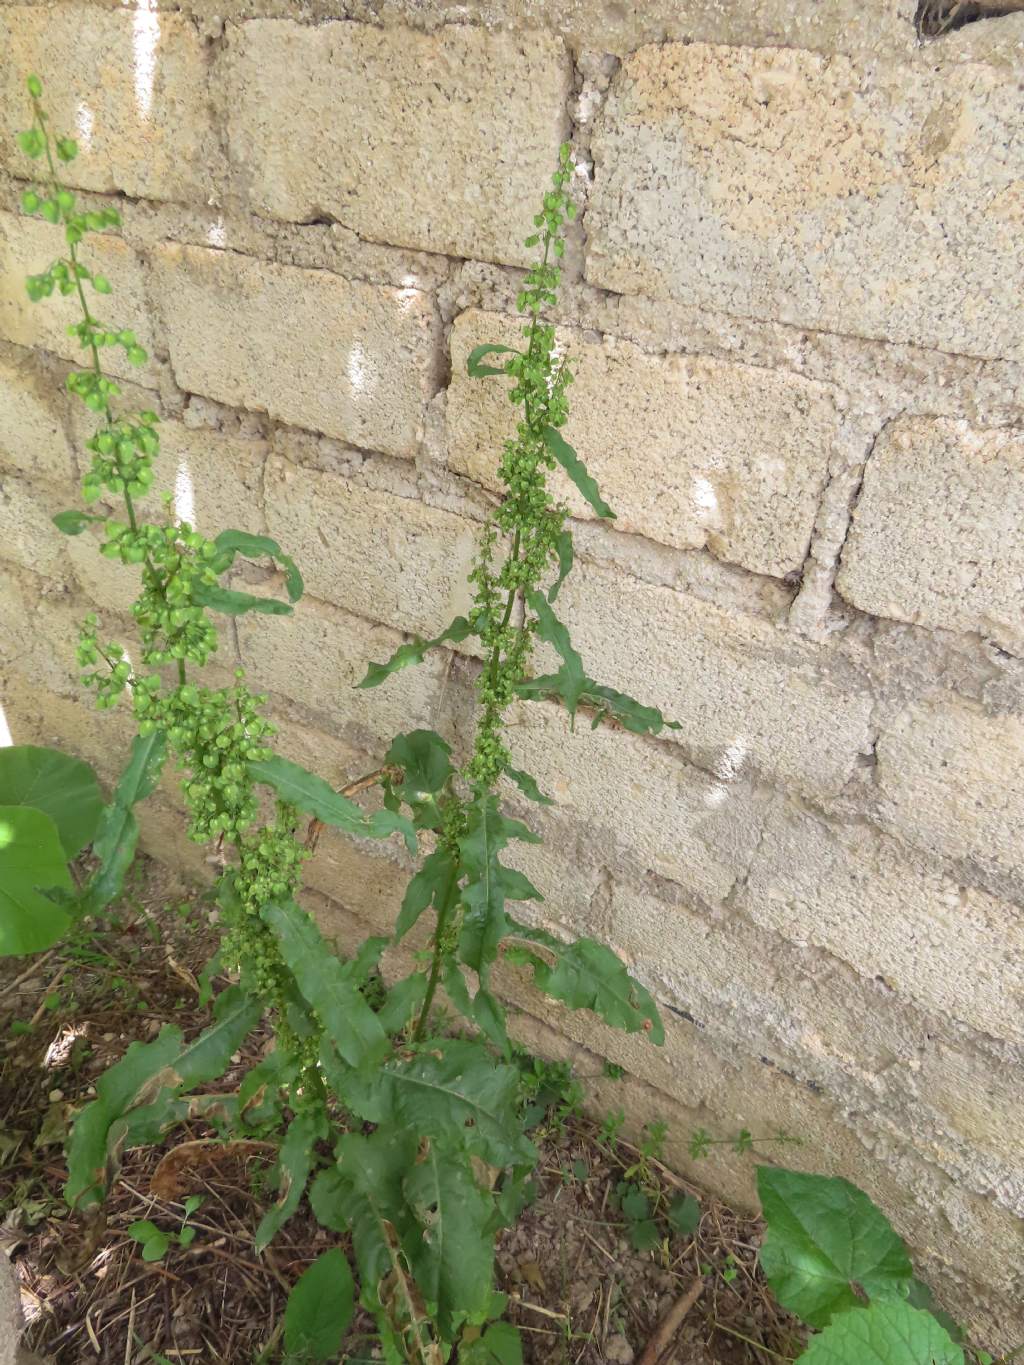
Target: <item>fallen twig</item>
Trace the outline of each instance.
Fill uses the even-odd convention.
[[[638,1361],[638,1365],[656,1365],[670,1343],[686,1315],[696,1302],[703,1290],[705,1282],[702,1276],[695,1280],[686,1291],[672,1306],[659,1324]]]

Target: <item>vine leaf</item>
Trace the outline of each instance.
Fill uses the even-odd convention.
[[[505,345],[485,343],[475,346],[470,352],[467,358],[467,372],[470,377],[479,378],[496,375],[508,374],[507,363],[499,367],[488,365],[482,363],[484,356],[499,354],[522,355],[521,351]]]
[[[597,482],[589,473],[573,447],[564,439],[558,429],[549,425],[542,430],[542,438],[548,449],[588,503],[599,517],[605,519],[615,519],[615,513],[602,497]]]
[[[429,641],[415,635],[413,640],[400,646],[388,660],[381,664],[371,662],[364,677],[356,686],[360,688],[377,687],[390,675],[411,665],[421,663],[428,651],[445,643],[460,643],[477,632],[477,628],[466,618],[459,616],[454,619],[444,632]]]
[[[565,944],[544,930],[509,922],[510,937],[544,947],[554,959],[552,964],[534,951],[512,947],[505,954],[507,960],[528,965],[533,969],[535,983],[544,993],[574,1009],[590,1009],[612,1026],[629,1032],[646,1031],[654,1044],[664,1043],[664,1029],[655,1003],[648,991],[630,976],[622,962],[612,950],[593,939],[583,938]]]
[[[95,773],[88,764],[54,749],[24,745],[0,748],[0,805],[33,808],[45,812],[53,820],[67,859],[72,859],[93,839],[102,809],[102,798]]]
[[[67,911],[36,889],[42,887],[71,891],[73,886],[56,823],[44,811],[25,806],[0,806],[0,955],[19,955],[41,951],[49,947],[63,935],[71,921]]]
[[[74,509],[70,509],[55,515],[52,519],[54,525],[65,535],[74,536],[81,534],[89,523],[105,523],[108,517],[101,515],[91,514]]]
[[[276,936],[285,963],[293,975],[304,1000],[315,1010],[327,1033],[345,1061],[353,1066],[378,1063],[391,1051],[389,1040],[378,1018],[359,989],[358,959],[342,963],[324,939],[310,916],[293,901],[263,906],[261,916]]]
[[[912,1307],[901,1300],[875,1302],[869,1306],[839,1313],[825,1330],[811,1339],[809,1347],[799,1358],[800,1365],[906,1365],[909,1361],[923,1365],[964,1365],[964,1352],[953,1341],[942,1325],[927,1312]]]
[[[284,1341],[287,1352],[309,1362],[327,1362],[336,1359],[354,1312],[354,1282],[347,1258],[340,1248],[336,1247],[322,1253],[303,1273],[292,1288],[287,1301],[284,1317]]]
[[[394,942],[399,942],[412,927],[432,902],[439,920],[449,911],[457,900],[460,870],[458,864],[446,847],[442,844],[426,857],[421,867],[408,882],[395,929]]]
[[[477,972],[485,986],[490,966],[497,956],[498,947],[508,928],[504,906],[508,900],[542,900],[541,895],[523,874],[500,863],[497,855],[513,837],[534,844],[541,840],[524,825],[501,814],[495,795],[486,792],[480,794],[468,805],[466,830],[459,843],[462,869],[466,879],[461,893],[465,910],[459,941],[460,959]]]
[[[853,1286],[858,1286],[868,1298],[906,1298],[914,1274],[904,1245],[885,1216],[863,1192],[842,1178],[803,1173],[775,1167],[757,1167],[758,1192],[768,1229],[760,1253],[761,1266],[779,1302],[813,1327],[824,1328],[835,1314],[861,1305],[862,1299]]]
[[[276,615],[287,615],[292,613],[292,606],[273,598],[260,596],[233,590],[210,584],[202,584],[193,589],[192,600],[197,604],[233,616],[253,612]]]
[[[419,1235],[411,1237],[406,1248],[412,1272],[443,1337],[450,1340],[459,1319],[485,1314],[492,1296],[493,1235],[490,1231],[494,1201],[479,1188],[467,1161],[458,1161],[431,1143],[403,1179],[403,1192],[418,1226]]]
[[[513,1165],[534,1160],[536,1151],[521,1133],[517,1116],[518,1074],[513,1067],[495,1062],[491,1052],[476,1040],[439,1040],[410,1058],[388,1064],[373,1074],[350,1073],[344,1096],[345,1104],[363,1119],[386,1127],[390,1133],[406,1130],[462,1150],[495,1166]]]
[[[380,838],[386,837],[396,831],[401,832],[411,852],[416,852],[416,835],[413,825],[407,818],[389,810],[380,810],[368,816],[355,802],[335,791],[326,781],[297,764],[278,756],[269,759],[251,762],[247,766],[254,779],[274,788],[283,800],[314,816],[322,822],[344,830],[349,834]]]
[[[299,1113],[289,1125],[281,1147],[278,1162],[280,1195],[276,1203],[267,1210],[257,1228],[253,1244],[258,1252],[262,1252],[284,1224],[296,1212],[315,1160],[313,1145],[316,1139],[327,1137],[326,1119],[321,1114]]]
[[[187,1108],[177,1097],[198,1084],[221,1076],[232,1056],[258,1022],[264,1006],[235,985],[216,997],[214,1024],[192,1042],[185,1045],[180,1029],[168,1024],[151,1044],[131,1043],[123,1058],[100,1077],[96,1084],[96,1098],[81,1110],[74,1123],[66,1153],[69,1177],[65,1187],[65,1199],[72,1208],[83,1208],[98,1203],[118,1170],[122,1149],[133,1140],[155,1140],[170,1123],[184,1116]]]
[[[295,603],[303,596],[304,584],[300,571],[292,558],[283,552],[277,542],[270,538],[235,530],[224,530],[215,538],[215,544],[220,552],[231,555],[231,563],[238,552],[249,559],[267,555],[278,564],[284,572],[286,589],[290,602]]]
[[[131,807],[152,793],[159,779],[166,757],[166,736],[158,729],[147,736],[137,735],[133,741],[129,759],[114,791],[110,804],[104,808],[93,843],[93,852],[99,864],[82,896],[82,913],[97,913],[120,894],[126,873],[133,860],[139,836],[139,827]]]

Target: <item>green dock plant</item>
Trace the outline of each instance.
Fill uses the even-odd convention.
[[[473,609],[432,640],[415,639],[369,671],[362,685],[376,686],[438,645],[471,641],[483,660],[477,685],[478,721],[472,752],[459,766],[441,735],[418,729],[395,738],[380,770],[351,784],[351,791],[377,787],[383,800],[372,813],[273,750],[274,728],[240,670],[229,685],[210,686],[202,674],[218,648],[218,617],[254,611],[285,615],[303,592],[300,570],[268,537],[227,529],[211,539],[174,515],[165,494],[156,520],[141,510],[154,488],[160,426],[155,412],[127,410],[104,353],[141,367],[150,359],[131,329],[104,316],[112,285],[82,257],[88,237],[121,225],[115,209],[83,209],[59,173],[78,151],[74,140],[51,133],[38,77],[27,80],[34,121],[18,142],[42,172],[23,198],[23,209],[62,230],[61,254],[27,283],[30,298],[73,297],[80,315],[69,327],[86,360],[69,374],[66,387],[96,418],[82,490],[86,506],[53,519],[68,536],[98,526],[103,556],[138,569],[142,587],[132,609],[138,640],[132,657],[87,617],[77,652],[83,680],[103,710],[128,702],[139,730],[111,808],[115,813],[80,908],[100,910],[120,888],[138,836],[132,804],[152,790],[169,760],[179,772],[190,837],[218,849],[222,943],[203,983],[208,996],[217,970],[234,980],[214,998],[212,1026],[192,1041],[168,1025],[153,1042],[135,1044],[96,1084],[96,1098],[77,1115],[68,1149],[67,1200],[82,1211],[100,1204],[126,1147],[154,1142],[185,1116],[204,1117],[227,1132],[283,1131],[277,1167],[278,1197],[256,1231],[257,1248],[265,1248],[306,1192],[319,1221],[350,1239],[358,1292],[348,1256],[333,1250],[302,1278],[284,1325],[288,1348],[324,1361],[337,1351],[357,1297],[376,1319],[385,1361],[512,1363],[522,1358],[517,1333],[500,1319],[504,1301],[494,1288],[495,1234],[519,1215],[537,1157],[501,1002],[490,976],[499,956],[529,969],[538,988],[556,999],[662,1042],[655,1003],[608,948],[588,938],[568,943],[509,914],[508,905],[542,900],[538,891],[500,856],[512,841],[537,842],[537,835],[503,809],[506,790],[548,805],[535,779],[513,766],[504,717],[515,699],[553,699],[640,732],[658,733],[666,724],[659,712],[590,679],[553,606],[574,558],[566,510],[548,486],[560,466],[602,517],[613,515],[563,435],[572,370],[543,314],[555,302],[566,223],[571,217],[569,148],[564,147],[529,241],[541,257],[523,287],[524,346],[478,346],[468,361],[472,377],[505,376],[520,420],[498,463],[506,494],[482,533],[472,578]],[[335,953],[295,898],[321,824],[372,839],[399,834],[421,860],[404,897],[393,940],[431,911],[430,950],[411,973],[385,989],[378,967],[390,938],[370,937],[344,959]],[[202,1094],[261,1020],[271,1025],[276,1044],[231,1093]],[[224,582],[238,556],[273,561],[290,601],[238,591]],[[435,1010],[438,987],[471,1027],[455,1035]],[[558,667],[539,676],[530,668],[538,640],[553,649]]]

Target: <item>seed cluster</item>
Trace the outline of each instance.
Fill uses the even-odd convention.
[[[562,269],[550,259],[563,257],[565,224],[576,215],[567,191],[572,171],[570,148],[563,144],[553,184],[533,222],[539,231],[526,239],[526,246],[543,245],[543,259],[528,272],[517,305],[530,319],[524,330],[527,345],[507,362],[506,372],[516,380],[508,397],[522,412],[514,438],[506,442],[498,469],[507,494],[480,538],[477,560],[469,579],[475,586],[474,609],[487,662],[476,685],[481,709],[472,756],[465,773],[477,793],[491,788],[511,761],[503,736],[503,716],[525,676],[532,644],[532,625],[525,617],[519,625],[511,623],[516,603],[543,580],[557,554],[557,543],[568,512],[548,491],[546,477],[556,464],[544,439],[545,428],[563,426],[569,412],[565,392],[573,377],[566,358],[559,359],[554,328],[540,320],[543,309],[555,302]],[[511,540],[510,552],[499,568],[495,566],[495,548],[499,535]]]

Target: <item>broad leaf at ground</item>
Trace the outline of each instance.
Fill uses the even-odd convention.
[[[519,1082],[515,1068],[495,1062],[489,1050],[479,1042],[467,1040],[438,1040],[407,1059],[388,1064],[373,1074],[350,1076],[343,1101],[360,1117],[394,1131],[403,1130],[458,1147],[497,1167],[533,1160],[535,1149],[521,1134],[517,1116]]]
[[[263,1251],[282,1226],[296,1211],[307,1184],[315,1159],[313,1147],[314,1141],[327,1135],[326,1122],[321,1114],[298,1113],[289,1125],[278,1157],[279,1187],[279,1199],[266,1211],[256,1231],[254,1244],[257,1251]]]
[[[518,1330],[511,1324],[503,1322],[490,1324],[481,1337],[469,1343],[459,1344],[459,1365],[523,1365],[522,1341]]]
[[[401,832],[411,852],[416,850],[416,836],[411,821],[386,809],[368,815],[354,802],[334,790],[326,781],[297,764],[278,756],[270,759],[248,763],[248,767],[253,779],[272,787],[281,798],[324,823],[342,829],[352,835],[383,838],[396,831]]]
[[[49,947],[61,937],[70,923],[70,917],[64,909],[41,893],[38,888],[74,889],[55,822],[45,812],[25,806],[0,806],[0,955],[19,955],[41,951]]]
[[[364,1299],[377,1302],[379,1281],[392,1269],[397,1251],[392,1237],[409,1237],[411,1219],[401,1184],[416,1157],[417,1141],[414,1133],[378,1131],[372,1134],[346,1133],[336,1143],[337,1165],[319,1174],[310,1190],[310,1203],[318,1222],[339,1233],[350,1230]]]
[[[284,1318],[284,1341],[287,1352],[309,1362],[327,1362],[336,1359],[345,1333],[351,1321],[354,1308],[354,1282],[347,1259],[340,1248],[332,1248],[319,1256],[303,1273],[293,1287],[287,1301]]]
[[[417,1225],[416,1234],[408,1239],[406,1249],[412,1272],[443,1337],[450,1340],[457,1318],[484,1314],[492,1296],[494,1241],[490,1228],[494,1201],[478,1187],[467,1159],[460,1160],[430,1143],[406,1175],[402,1186]]]
[[[152,793],[159,779],[166,758],[166,738],[162,731],[157,730],[146,736],[138,735],[134,738],[128,762],[117,784],[110,803],[103,810],[93,844],[93,852],[99,864],[83,894],[82,913],[97,913],[120,894],[126,873],[133,860],[140,830],[131,807]]]
[[[418,636],[411,641],[400,646],[388,660],[381,664],[371,663],[364,678],[356,685],[361,688],[373,687],[381,684],[388,676],[408,666],[421,663],[428,651],[445,643],[460,643],[476,632],[476,628],[466,618],[459,616],[443,632],[433,639],[425,640]]]
[[[291,972],[304,999],[316,1012],[328,1035],[345,1061],[354,1066],[379,1062],[390,1052],[388,1036],[359,988],[359,975],[352,963],[343,963],[334,953],[309,915],[292,901],[279,904],[268,904],[261,912],[263,919],[275,934],[285,963]]]
[[[964,1365],[964,1353],[935,1318],[901,1300],[888,1300],[836,1314],[829,1326],[812,1339],[808,1348],[799,1358],[800,1365]]]
[[[424,796],[439,793],[454,771],[450,760],[451,748],[435,731],[420,729],[396,736],[385,756],[385,763],[403,770],[403,781],[395,788],[410,805]]]
[[[102,809],[102,798],[94,771],[88,764],[54,749],[26,745],[0,748],[0,805],[30,807],[45,812],[54,822],[67,859],[73,858],[93,839]]]
[[[864,1299],[905,1298],[914,1274],[906,1249],[886,1217],[861,1190],[842,1178],[797,1172],[775,1167],[757,1167],[758,1190],[767,1231],[760,1253],[761,1266],[779,1302],[812,1326],[822,1328],[839,1312],[861,1305]]]
[[[222,1075],[231,1057],[258,1022],[264,1007],[236,985],[221,993],[215,1004],[215,1023],[187,1045],[176,1026],[165,1026],[153,1043],[131,1043],[123,1058],[98,1078],[95,1099],[77,1114],[66,1151],[69,1174],[64,1196],[71,1207],[87,1207],[100,1201],[119,1164],[121,1150],[133,1140],[156,1140],[168,1124],[183,1117],[188,1106],[177,1098],[185,1091]]]
[[[631,1032],[645,1030],[656,1045],[664,1042],[664,1031],[656,1006],[648,991],[631,977],[622,962],[612,950],[595,940],[584,938],[564,943],[545,931],[509,921],[509,936],[547,949],[547,956],[528,949],[511,948],[506,955],[508,960],[531,965],[537,986],[547,994],[574,1009],[590,1009],[612,1026]]]

